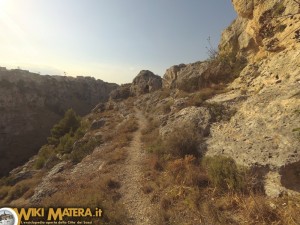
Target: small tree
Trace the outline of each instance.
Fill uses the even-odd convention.
[[[65,134],[70,133],[71,135],[80,127],[80,123],[81,119],[78,115],[77,116],[73,109],[68,109],[70,110],[67,110],[63,118],[56,124],[55,124],[51,130],[51,135],[48,139],[48,143],[57,146],[59,143],[59,139],[65,135]]]

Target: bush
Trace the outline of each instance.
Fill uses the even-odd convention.
[[[204,101],[210,98],[214,95],[216,94],[214,89],[212,88],[203,88],[197,92],[190,97],[187,103],[187,105],[192,106],[197,106],[197,107],[201,106]]]
[[[232,191],[240,192],[246,190],[247,183],[246,180],[246,172],[244,169],[238,168],[238,167],[233,159],[222,156],[216,156],[212,157],[205,157],[203,160],[203,166],[206,168],[208,176],[211,182],[214,186],[220,190],[227,191],[229,190]]]
[[[55,149],[50,145],[44,145],[39,151],[37,158],[34,163],[34,168],[37,169],[42,169],[44,166],[46,162],[50,157],[55,155]]]
[[[37,158],[34,163],[34,168],[38,170],[43,168],[46,161],[46,159],[44,158]]]
[[[71,152],[73,149],[73,145],[75,141],[75,138],[70,135],[72,134],[68,133],[64,135],[64,136],[59,139],[59,143],[56,149],[58,153],[59,152],[63,154],[66,154]]]
[[[170,134],[168,136],[164,142],[164,145],[167,152],[174,156],[184,157],[186,155],[190,155],[199,156],[199,151],[198,151],[201,138],[194,129],[188,128],[179,128],[175,130]]]
[[[138,124],[135,118],[134,117],[130,117],[129,119],[120,125],[118,129],[118,133],[131,133],[137,130],[138,128]]]
[[[102,143],[102,141],[100,137],[92,137],[87,140],[88,141],[83,141],[76,143],[75,147],[71,153],[70,155],[70,159],[71,159],[73,163],[77,163],[81,162],[83,158],[92,152],[95,148],[96,147]]]
[[[51,137],[48,138],[48,142],[49,144],[58,145],[59,143],[59,139],[65,135],[65,134],[69,133],[73,134],[80,126],[81,117],[77,116],[73,109],[68,109],[70,110],[67,110],[63,118],[56,124],[54,126],[51,130]]]
[[[179,159],[178,159],[169,164],[169,169],[176,183],[183,185],[190,186],[206,187],[208,184],[208,179],[207,175],[203,172],[197,163],[197,161],[195,157],[190,155],[188,155],[183,158]]]

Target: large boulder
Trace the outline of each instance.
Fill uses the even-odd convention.
[[[133,95],[139,95],[151,92],[158,90],[162,88],[162,79],[160,76],[156,75],[150,71],[148,70],[142,70],[134,79],[131,86],[130,90]]]
[[[249,22],[248,19],[242,17],[238,17],[237,19],[233,21],[231,25],[222,32],[221,39],[219,45],[220,52],[226,54],[224,53],[238,54],[239,51],[246,49],[250,46],[252,50],[253,51],[257,49],[252,45],[255,45],[253,37],[250,30],[247,27]]]
[[[172,88],[176,87],[176,82],[178,73],[180,72],[182,68],[186,67],[186,65],[184,64],[178,64],[180,65],[175,65],[166,70],[165,74],[163,78],[163,86],[167,88]]]
[[[190,92],[195,91],[199,89],[204,87],[208,87],[213,84],[217,84],[225,81],[229,78],[231,74],[231,70],[230,66],[221,61],[215,60],[211,61],[197,62],[185,65],[181,64],[177,66],[173,66],[167,70],[164,76],[163,85],[164,87],[173,89],[174,88]]]
[[[205,107],[197,107],[191,106],[193,107],[188,107],[183,109],[169,117],[169,118],[165,126],[161,127],[159,132],[163,139],[167,138],[170,134],[177,129],[184,128],[190,128],[196,131],[199,135],[203,136],[207,136],[209,134],[210,122],[212,118],[209,109]]]

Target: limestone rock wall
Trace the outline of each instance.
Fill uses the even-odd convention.
[[[276,196],[283,190],[282,184],[289,188],[297,186],[300,175],[296,173],[295,167],[299,166],[300,158],[300,145],[299,134],[293,130],[300,127],[300,14],[300,1],[288,0],[231,0],[238,16],[229,27],[223,31],[219,45],[218,58],[202,62],[174,66],[167,70],[164,76],[164,88],[181,89],[188,91],[193,91],[208,87],[213,87],[213,84],[225,82],[228,86],[225,93],[219,94],[208,100],[207,103],[224,106],[234,113],[229,120],[213,121],[210,125],[209,135],[205,141],[207,148],[206,155],[222,155],[229,156],[242,165],[263,168],[267,172],[265,186],[267,195]],[[226,77],[231,76],[233,72],[238,72],[231,81],[226,82]],[[230,69],[226,64],[215,62],[220,59],[230,63]],[[274,183],[271,179],[275,173],[278,183]]]
[[[115,89],[117,85],[108,83],[88,77],[82,77],[44,76],[21,70],[7,70],[3,68],[0,71],[0,167],[0,177],[16,166],[28,160],[29,157],[35,154],[41,145],[44,144],[51,128],[63,115],[67,109],[72,108],[80,115],[86,115],[97,103],[107,100],[111,91]]]

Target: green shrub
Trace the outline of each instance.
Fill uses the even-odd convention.
[[[83,141],[76,143],[75,147],[71,153],[70,155],[70,159],[71,159],[73,163],[77,163],[81,162],[83,158],[92,152],[93,152],[94,149],[102,143],[102,141],[100,137],[92,137],[94,138],[90,138],[86,141]]]
[[[38,170],[43,168],[46,161],[46,159],[45,158],[41,158],[39,157],[35,160],[34,164],[34,168]]]
[[[240,192],[245,190],[247,185],[246,178],[246,170],[238,167],[233,159],[222,156],[215,156],[213,157],[205,157],[202,162],[203,162],[203,166],[206,168],[208,176],[211,182],[214,186],[220,190],[225,191],[229,191],[227,190],[233,191]]]
[[[39,151],[37,158],[34,163],[34,168],[37,169],[42,169],[44,166],[46,162],[50,157],[55,155],[55,150],[53,146],[49,145],[44,145]]]
[[[56,151],[61,153],[64,154],[70,153],[73,149],[73,145],[75,141],[75,138],[70,135],[72,134],[68,133],[66,134],[62,137],[59,139],[59,143],[56,149]]]
[[[186,155],[190,155],[199,156],[199,152],[198,151],[201,138],[194,129],[190,128],[186,127],[188,128],[179,128],[175,130],[170,134],[168,136],[164,142],[164,145],[167,152],[174,156],[177,156],[182,157]]]
[[[67,110],[63,118],[56,124],[54,126],[51,130],[51,135],[48,139],[48,143],[50,144],[57,145],[59,144],[59,139],[65,135],[65,134],[69,133],[73,134],[80,126],[81,117],[77,116],[73,109],[68,109],[70,110]]]

